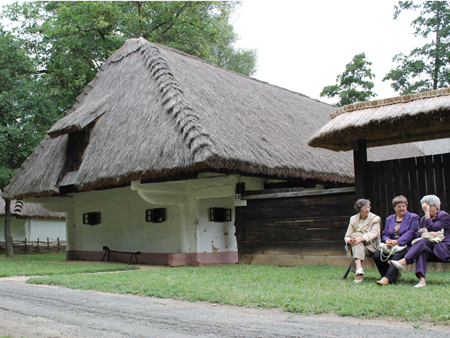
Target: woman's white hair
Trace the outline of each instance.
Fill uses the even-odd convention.
[[[438,211],[439,210],[440,210],[441,201],[440,200],[436,195],[426,195],[421,199],[420,204],[426,203],[430,205],[430,206],[435,205]]]

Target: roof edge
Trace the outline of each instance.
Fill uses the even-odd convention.
[[[444,88],[435,90],[410,94],[389,98],[377,100],[360,102],[344,106],[338,109],[329,116],[333,119],[342,114],[359,110],[374,108],[401,103],[405,103],[418,100],[425,99],[442,96],[450,96],[450,88]]]

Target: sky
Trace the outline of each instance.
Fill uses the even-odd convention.
[[[408,54],[412,49],[425,43],[424,39],[413,35],[414,29],[409,25],[420,13],[412,11],[402,12],[397,20],[393,19],[395,1],[381,0],[363,1],[337,0],[320,0],[314,1],[294,0],[244,0],[238,16],[234,22],[235,31],[240,35],[239,47],[257,49],[258,57],[258,71],[252,76],[258,79],[329,103],[336,103],[338,99],[320,98],[320,93],[325,86],[336,84],[336,77],[345,70],[345,65],[349,63],[355,55],[364,52],[371,63],[372,73],[376,76],[374,80],[374,92],[378,94],[376,100],[399,95],[390,86],[390,81],[381,81],[389,71],[396,66],[392,61],[393,56],[401,52]]]
[[[320,93],[325,86],[335,84],[337,76],[342,73],[355,55],[364,52],[367,58],[372,64],[371,68],[375,78],[374,92],[378,94],[377,100],[398,95],[383,78],[395,65],[392,61],[393,56],[401,52],[408,54],[413,48],[425,44],[425,39],[413,35],[414,29],[409,25],[420,13],[411,11],[402,12],[397,20],[393,19],[395,1],[389,0],[275,0],[244,0],[237,10],[237,15],[233,20],[235,30],[240,38],[236,47],[256,49],[258,57],[258,71],[252,76],[259,80],[291,90],[328,103],[336,103],[338,99],[320,98]],[[0,5],[15,2],[10,0],[0,0]]]

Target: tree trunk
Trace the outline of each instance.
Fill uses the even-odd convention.
[[[436,46],[436,50],[435,61],[433,79],[433,90],[435,90],[438,88],[438,84],[440,67],[440,56],[441,58],[440,51],[440,13],[438,9],[437,13],[436,36],[436,42],[435,40]]]
[[[10,207],[11,201],[7,199],[5,199],[5,231],[4,235],[5,239],[6,255],[6,257],[14,257],[14,251],[12,243],[11,233],[10,232],[11,216]]]

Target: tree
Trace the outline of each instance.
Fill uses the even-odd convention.
[[[420,16],[413,20],[412,25],[415,29],[414,35],[426,38],[432,37],[431,41],[420,47],[413,49],[408,56],[402,53],[393,56],[393,61],[400,64],[392,70],[384,77],[383,81],[392,80],[391,86],[394,90],[401,93],[402,95],[414,92],[425,91],[434,89],[445,88],[450,85],[450,69],[449,65],[450,55],[450,9],[448,1],[427,1],[417,4],[412,1],[401,1],[395,8],[394,19],[397,19],[401,12],[405,10],[415,10],[420,9]]]
[[[43,138],[47,130],[57,119],[56,108],[52,102],[51,95],[46,92],[46,88],[40,79],[32,61],[24,52],[22,41],[14,39],[12,35],[3,31],[0,27],[0,76],[0,190],[2,191],[9,182],[15,172]],[[5,232],[6,252],[8,257],[14,256],[10,232],[10,201],[5,199]]]
[[[36,2],[9,5],[4,15],[11,20],[19,23],[21,27],[14,29],[17,35],[27,40],[26,48],[29,54],[36,57],[40,70],[53,90],[53,94],[59,98],[58,103],[61,110],[66,111],[71,107],[78,95],[93,78],[107,58],[115,51],[122,46],[126,39],[142,37],[152,42],[169,46],[235,71],[241,72],[246,75],[253,75],[256,67],[256,52],[251,50],[235,50],[233,45],[237,38],[232,26],[229,22],[231,14],[235,11],[236,2],[192,1],[179,2],[167,1],[88,1]]]
[[[354,56],[351,63],[347,64],[345,70],[342,74],[338,75],[336,80],[337,84],[324,87],[320,95],[322,97],[326,96],[329,98],[339,96],[340,100],[336,105],[340,107],[357,102],[366,101],[377,95],[377,94],[372,91],[374,84],[372,80],[375,76],[369,67],[372,63],[366,60],[365,52]]]

